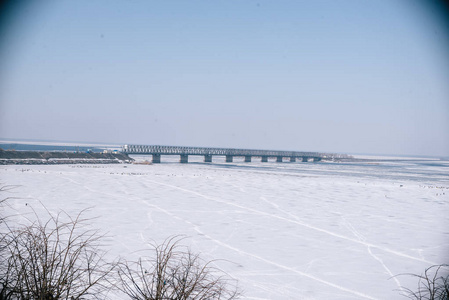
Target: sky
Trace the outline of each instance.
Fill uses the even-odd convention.
[[[0,138],[103,143],[197,146],[351,153],[441,156],[449,156],[449,13],[443,2],[407,0],[264,1],[238,0],[222,1],[82,0],[22,1],[2,5],[0,25]]]

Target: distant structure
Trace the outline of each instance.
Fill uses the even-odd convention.
[[[188,163],[188,155],[204,156],[204,162],[212,162],[212,156],[226,156],[226,162],[233,162],[233,157],[244,157],[244,162],[251,162],[253,157],[260,157],[262,162],[267,162],[269,158],[275,158],[277,162],[283,162],[285,157],[291,162],[295,162],[298,160],[302,162],[308,162],[310,161],[317,162],[323,159],[331,159],[342,156],[337,154],[328,154],[313,152],[280,151],[266,150],[243,149],[223,148],[191,147],[173,146],[147,145],[124,145],[122,148],[122,152],[126,154],[141,155],[152,155],[152,163],[161,163],[161,155],[180,155],[180,163]]]

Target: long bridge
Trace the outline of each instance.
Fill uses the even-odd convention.
[[[150,145],[126,145],[122,146],[122,153],[137,155],[152,155],[152,163],[161,163],[161,155],[180,155],[180,163],[188,163],[188,155],[204,156],[204,162],[212,162],[212,156],[226,156],[226,162],[233,162],[233,157],[244,157],[244,162],[251,162],[253,157],[260,157],[261,162],[267,162],[269,158],[275,158],[277,162],[283,162],[284,158],[286,158],[291,162],[295,162],[298,160],[304,162],[312,161],[315,162],[321,161],[324,157],[330,159],[336,156],[336,154],[327,154],[315,152],[280,151],[266,150],[243,149],[225,148],[193,147],[172,146]]]

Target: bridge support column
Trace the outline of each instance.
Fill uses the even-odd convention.
[[[266,156],[262,156],[261,158],[261,162],[268,162],[268,157]]]
[[[245,160],[243,161],[247,162],[251,162],[251,156],[245,156]]]
[[[212,162],[212,155],[205,155],[204,158],[204,162],[208,162],[208,163]]]
[[[160,163],[161,161],[161,155],[159,154],[153,154],[152,157],[152,163]]]
[[[321,157],[314,157],[313,160],[313,162],[317,162],[321,161]]]
[[[278,156],[276,160],[276,162],[283,162],[283,157],[282,156]]]
[[[233,156],[231,155],[226,155],[226,162],[233,162]]]
[[[290,157],[290,162],[296,162],[296,157]]]
[[[180,157],[180,163],[188,163],[188,155],[184,154],[181,154]]]
[[[308,162],[308,157],[302,157],[302,162]]]

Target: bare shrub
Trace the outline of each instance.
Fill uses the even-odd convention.
[[[2,247],[2,259],[0,263],[0,299],[37,299],[35,300],[97,298],[109,287],[107,279],[115,265],[106,263],[103,259],[104,252],[100,248],[101,236],[97,232],[84,228],[87,220],[81,218],[81,213],[73,219],[65,213],[60,213],[55,216],[50,216],[49,220],[45,222],[38,220],[30,225],[15,229],[11,229],[3,234]],[[62,221],[63,217],[69,221]]]
[[[8,295],[8,290],[9,286],[8,284],[10,280],[10,269],[7,263],[8,258],[6,255],[6,247],[5,230],[7,227],[5,223],[6,219],[3,210],[4,207],[10,197],[4,197],[3,194],[16,186],[1,185],[0,190],[0,222],[0,300],[7,299]]]
[[[224,273],[220,270],[212,266],[213,261],[203,261],[198,254],[192,253],[191,250],[180,245],[181,238],[177,236],[166,239],[161,245],[153,245],[155,257],[139,258],[137,262],[122,262],[119,267],[118,272],[120,279],[119,289],[132,299],[136,300],[177,299],[181,300],[192,299],[237,299],[240,295],[237,282]]]
[[[13,189],[17,187],[18,186],[10,185],[2,185],[0,184],[0,207],[0,225],[6,220],[6,216],[3,215],[3,211],[2,210],[5,205],[9,199],[13,199],[13,197],[3,197],[4,192],[8,192]]]
[[[418,287],[416,291],[404,287],[405,292],[404,296],[408,297],[409,299],[424,300],[449,300],[449,265],[444,264],[442,265],[435,265],[430,267],[425,270],[424,274],[420,275],[412,274],[405,274],[418,278]]]

